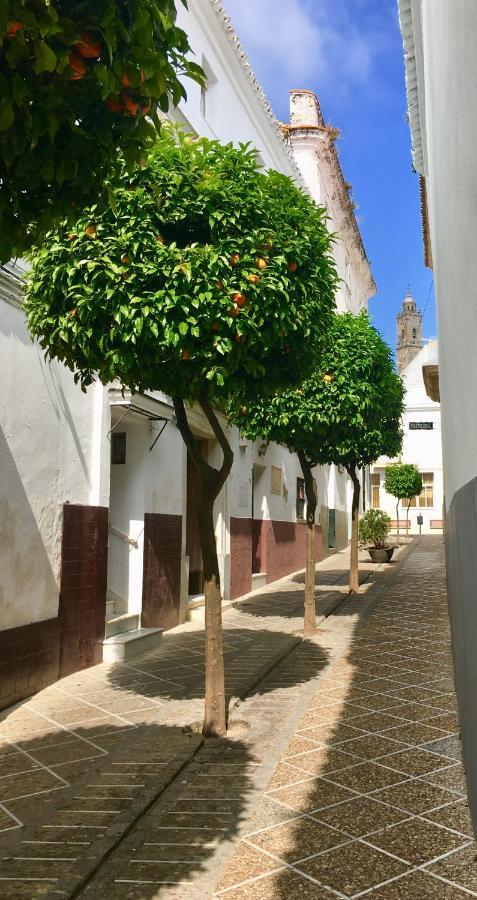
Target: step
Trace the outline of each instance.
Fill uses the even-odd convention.
[[[159,628],[138,628],[133,631],[117,634],[107,638],[103,642],[103,661],[108,662],[124,662],[134,657],[154,649],[160,644],[162,636],[163,629]]]
[[[252,576],[252,586],[251,591],[265,587],[267,584],[267,573],[253,573]]]
[[[116,635],[137,630],[139,626],[139,614],[133,614],[126,613],[111,617],[106,619],[106,625],[105,634],[106,638],[112,637]]]
[[[116,607],[116,601],[114,600],[108,599],[106,602],[106,618],[108,619],[114,616],[115,616],[116,612],[115,613]]]

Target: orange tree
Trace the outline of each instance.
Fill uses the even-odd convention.
[[[130,163],[140,158],[146,145],[155,138],[158,124],[157,109],[167,110],[170,97],[175,105],[186,94],[180,76],[185,75],[201,81],[203,71],[187,58],[189,46],[186,34],[176,26],[176,0],[2,0],[0,7],[0,263],[24,252],[59,218],[77,216],[84,207],[103,196],[103,181],[120,149]]]
[[[271,390],[299,382],[313,366],[320,341],[333,316],[336,277],[324,213],[284,175],[259,170],[254,149],[192,139],[166,127],[144,165],[131,176],[122,168],[110,186],[114,202],[100,213],[94,206],[83,213],[73,229],[66,224],[48,235],[34,258],[27,294],[27,313],[31,330],[48,354],[69,366],[84,389],[97,377],[105,384],[115,380],[134,391],[161,390],[172,396],[178,427],[202,478],[199,518],[206,610],[206,703],[204,733],[221,734],[226,728],[220,584],[213,520],[213,505],[230,471],[234,455],[213,406],[231,394]],[[224,454],[220,470],[210,466],[203,458],[187,419],[185,401],[199,403]]]
[[[400,450],[402,439],[400,421],[403,410],[403,384],[395,370],[390,349],[370,322],[366,312],[357,316],[347,313],[335,315],[326,337],[326,344],[313,373],[299,388],[280,391],[271,399],[263,398],[240,405],[236,401],[231,406],[232,418],[245,435],[253,439],[259,436],[285,445],[293,452],[297,452],[304,476],[307,501],[307,562],[305,588],[305,635],[315,629],[315,517],[317,501],[312,474],[313,466],[336,464],[345,467],[353,483],[350,591],[358,591],[358,530],[360,483],[357,470],[372,463],[381,455],[395,456]]]

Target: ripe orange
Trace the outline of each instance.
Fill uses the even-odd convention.
[[[188,349],[184,349],[182,352],[181,357],[182,360],[186,361],[190,359],[190,353]]]
[[[247,298],[245,294],[239,293],[234,293],[232,296],[232,300],[239,308],[243,308],[247,302]]]
[[[94,224],[90,223],[85,228],[85,232],[88,237],[94,237],[96,233],[96,227]]]
[[[127,88],[131,87],[131,82],[129,78],[127,73],[125,73],[122,77],[121,82],[122,86],[126,88]],[[145,80],[145,74],[141,69],[140,76],[140,84],[142,84]]]
[[[16,36],[17,32],[24,28],[23,23],[13,20],[15,21],[10,21],[7,25],[7,29],[6,36],[9,38],[13,38]]]
[[[243,340],[243,336],[241,333],[237,332],[235,332],[234,336],[234,340],[238,343],[239,343]]]
[[[77,315],[77,308],[74,308],[70,313],[71,316],[74,317]]]
[[[133,98],[130,94],[124,94],[124,106],[128,113],[132,116],[137,116],[140,108],[139,102]]]
[[[217,321],[213,321],[211,325],[211,329],[213,332],[217,332],[219,328],[219,325]]]
[[[248,277],[248,281],[253,284],[256,284],[260,282],[260,276],[257,274],[250,274]]]
[[[265,269],[267,265],[267,261],[262,257],[258,257],[256,261],[256,266],[261,270]]]
[[[97,41],[94,40],[93,36],[89,33],[85,33],[81,35],[81,40],[74,45],[74,51],[84,58],[98,59],[101,53],[101,44]]]
[[[221,290],[222,290],[224,286],[222,281],[218,280],[216,282],[215,280],[215,285],[216,289]]]
[[[239,263],[240,259],[240,254],[236,253],[231,256],[229,261],[231,266],[234,267]]]
[[[121,257],[121,262],[125,265],[129,263],[130,261],[129,255],[125,254]]]
[[[288,267],[291,273],[295,273],[297,271],[298,267],[298,265],[296,261],[291,261],[288,263]]]
[[[69,57],[69,63],[70,67],[73,71],[73,75],[71,77],[72,80],[81,80],[86,73],[86,66],[83,58],[76,53],[72,52]]]
[[[327,383],[331,383],[333,381],[333,377],[331,374],[327,373],[324,377],[324,381]]]
[[[115,99],[112,95],[106,99],[105,103],[109,110],[114,113],[122,112],[123,106],[121,99]]]
[[[68,235],[68,239],[71,241],[73,241],[77,239],[78,235],[75,233],[69,233]]]

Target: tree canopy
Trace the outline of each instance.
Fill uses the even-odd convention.
[[[122,385],[138,391],[159,389],[182,399],[194,399],[206,390],[210,399],[232,391],[246,395],[258,378],[263,392],[298,382],[314,366],[318,346],[333,317],[337,277],[330,251],[332,240],[326,226],[325,213],[288,178],[276,172],[261,172],[254,149],[191,138],[165,126],[143,166],[130,175],[123,163],[109,185],[111,204],[103,210],[94,205],[84,212],[73,227],[65,223],[48,234],[34,257],[28,285],[26,307],[30,328],[48,354],[66,363],[84,388],[97,376],[104,384],[118,379]]]
[[[182,75],[202,81],[203,71],[190,59],[187,35],[176,26],[176,0],[4,0],[0,5],[0,263],[20,254],[40,239],[55,220],[68,216],[75,219],[85,205],[95,202],[102,196],[104,179],[120,149],[131,164],[140,159],[146,145],[154,140],[158,124],[156,109],[167,110],[170,97],[175,105],[185,96]]]
[[[341,464],[347,467],[361,467],[372,463],[381,455],[395,456],[401,448],[402,436],[400,421],[403,410],[404,385],[395,370],[390,349],[370,322],[368,314],[363,312],[358,317],[350,313],[335,314],[326,336],[326,340],[313,374],[298,387],[275,394],[271,400],[259,397],[255,402],[234,405],[233,417],[241,432],[250,438],[260,437],[285,444],[292,450],[304,452],[311,464]]]
[[[421,493],[422,489],[422,477],[416,465],[403,463],[394,463],[387,466],[385,470],[385,477],[384,488],[387,493],[399,500],[405,499],[410,500]]]

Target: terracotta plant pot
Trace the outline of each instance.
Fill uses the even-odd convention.
[[[368,548],[371,560],[376,563],[382,563],[389,562],[392,558],[394,551],[394,546],[389,548],[378,549],[376,548]]]

